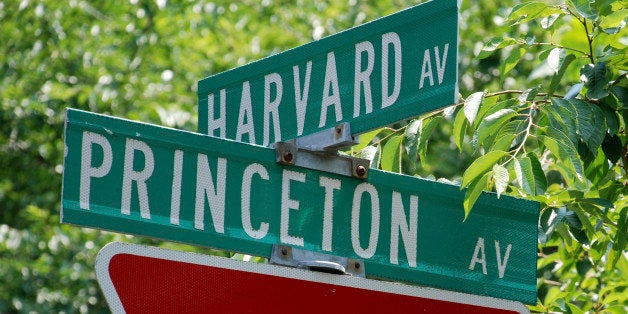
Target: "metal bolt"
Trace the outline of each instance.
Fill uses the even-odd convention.
[[[358,262],[355,262],[354,265],[355,269],[359,269],[361,266],[362,265]]]
[[[337,137],[339,137],[342,133],[343,129],[341,125],[339,125],[335,127],[336,138]]]
[[[281,254],[285,256],[289,253],[288,252],[287,248],[283,247],[285,248],[281,248]]]
[[[364,177],[366,175],[366,171],[367,171],[365,167],[361,165],[358,165],[356,168],[356,173],[358,177]]]
[[[289,151],[285,151],[282,156],[284,162],[291,163],[293,159],[293,154]]]

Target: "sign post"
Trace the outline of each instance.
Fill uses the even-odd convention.
[[[367,277],[381,278],[532,303],[536,302],[536,259],[538,203],[487,193],[481,195],[471,216],[463,223],[462,201],[465,193],[456,186],[371,169],[366,180],[277,163],[274,149],[69,109],[66,118],[65,145],[61,222],[83,226],[134,234],[268,257],[274,244],[288,245],[300,249],[363,260]]]
[[[200,80],[198,84],[199,133],[265,146],[276,142],[290,140],[331,128],[342,122],[349,122],[353,131],[357,134],[440,108],[455,104],[457,95],[458,16],[458,0],[434,0],[368,23],[222,73]]]
[[[348,312],[355,313],[418,312],[441,313],[529,313],[526,307],[518,302],[441,290],[346,276],[322,273],[266,264],[256,264],[224,258],[123,243],[111,243],[104,247],[97,257],[96,266],[97,277],[111,310],[115,313],[167,313],[210,312],[214,313],[239,312],[297,312],[308,309],[324,313]]]

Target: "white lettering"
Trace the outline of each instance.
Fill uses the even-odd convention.
[[[270,143],[270,118],[272,113],[273,122],[274,142],[281,141],[281,136],[279,112],[279,106],[281,102],[283,90],[283,86],[281,76],[276,73],[272,73],[265,76],[264,81],[264,121],[263,142],[263,146],[268,146]],[[271,85],[276,85],[276,92],[275,99],[271,101]]]
[[[242,226],[246,233],[251,237],[255,239],[261,239],[266,236],[269,229],[269,224],[266,222],[261,222],[259,229],[253,229],[251,221],[250,203],[252,180],[253,175],[256,174],[263,180],[269,180],[269,175],[265,167],[259,164],[255,163],[246,167],[244,171],[242,180],[241,201]]]
[[[473,255],[469,266],[469,270],[474,270],[475,264],[478,263],[482,264],[482,270],[484,275],[487,275],[487,270],[486,261],[485,250],[484,239],[480,236],[477,241]],[[478,256],[479,253],[481,253],[481,257],[479,259]]]
[[[405,209],[399,192],[393,191],[392,197],[391,214],[391,223],[390,262],[394,264],[399,264],[398,259],[398,254],[399,234],[401,234],[405,247],[406,256],[410,267],[416,267],[417,243],[418,215],[418,198],[415,194],[410,196],[409,216],[409,224],[406,218]]]
[[[497,261],[498,270],[499,278],[503,278],[504,276],[508,260],[512,245],[511,244],[507,244],[507,246],[505,254],[503,260],[502,259],[500,249],[499,241],[495,240],[495,244]]]
[[[430,86],[433,86],[434,84],[433,76],[432,71],[431,61],[429,49],[426,49],[424,53],[424,57],[422,67],[419,86],[419,89],[423,88],[424,82],[427,77],[428,77]]]
[[[90,198],[91,178],[101,178],[108,174],[111,168],[113,155],[111,146],[108,140],[102,135],[86,131],[83,132],[82,142],[80,180],[80,188],[79,205],[81,209],[89,210]],[[93,144],[99,145],[103,151],[103,159],[101,165],[96,167],[92,167],[92,152]]]
[[[319,123],[319,127],[324,127],[327,123],[327,112],[329,106],[333,105],[335,110],[336,122],[343,120],[342,113],[338,77],[336,67],[335,55],[333,52],[329,52],[327,57],[326,72],[324,82],[324,89],[322,97],[320,121]],[[331,91],[329,90],[331,85]]]
[[[171,196],[171,208],[170,223],[174,225],[179,225],[180,204],[181,190],[182,175],[183,157],[183,151],[179,150],[175,150],[174,158],[173,171],[173,178]]]
[[[284,169],[282,177],[281,204],[281,213],[280,236],[280,240],[282,243],[299,246],[304,246],[304,239],[301,237],[293,236],[289,234],[289,218],[291,209],[298,210],[300,205],[299,201],[290,198],[290,182],[292,181],[305,182],[306,177],[305,173],[297,172]]]
[[[325,188],[324,206],[323,219],[322,242],[322,250],[327,251],[332,251],[332,243],[333,221],[333,207],[334,201],[333,196],[334,190],[339,190],[341,186],[341,181],[337,179],[328,178],[328,177],[321,176],[319,180],[320,186]]]
[[[382,103],[381,107],[385,108],[395,103],[399,96],[401,87],[402,71],[402,56],[401,41],[398,34],[390,31],[382,36]],[[392,93],[389,96],[389,67],[388,63],[389,59],[389,46],[391,43],[393,47],[395,60],[394,67],[394,84]]]
[[[372,111],[372,100],[371,91],[370,76],[372,73],[374,65],[374,47],[368,40],[360,43],[356,44],[355,59],[355,67],[354,98],[354,111],[353,118],[358,117],[360,114],[361,94],[362,86],[364,86],[365,109],[366,114],[373,112]],[[366,70],[362,71],[362,52],[366,52],[367,56]]]
[[[208,94],[208,135],[215,136],[214,130],[219,130],[219,137],[224,138],[226,137],[226,90],[221,88],[220,93],[220,102],[218,114],[219,118],[215,118],[216,114],[215,109],[214,94]]]
[[[363,258],[371,258],[375,253],[377,246],[379,231],[379,226],[380,218],[378,193],[374,186],[366,182],[358,185],[354,192],[351,217],[351,238],[354,251],[357,255]],[[370,194],[371,202],[371,227],[369,240],[366,248],[362,248],[360,241],[360,214],[362,197],[364,193]]]
[[[244,81],[242,87],[242,93],[240,105],[236,136],[236,141],[241,142],[243,134],[248,134],[248,142],[254,144],[256,143],[255,135],[254,124],[252,113],[252,105],[251,98],[250,85],[248,81]]]
[[[124,165],[122,188],[122,195],[121,212],[126,215],[130,215],[130,210],[132,187],[132,181],[136,182],[140,208],[141,217],[147,219],[151,218],[149,207],[149,203],[146,182],[153,172],[154,168],[154,157],[151,148],[145,143],[141,141],[127,138],[125,150]],[[134,168],[135,151],[141,151],[144,156],[144,168],[140,171],[135,171]]]
[[[198,154],[197,167],[196,196],[194,224],[196,229],[204,230],[205,205],[206,195],[208,200],[211,215],[215,231],[219,233],[224,233],[225,198],[226,168],[226,159],[222,158],[217,158],[216,185],[214,185],[214,180],[208,164],[208,159],[206,155],[202,154]]]
[[[436,65],[438,80],[439,85],[442,84],[444,76],[445,69],[448,50],[449,45],[447,42],[444,46],[443,56],[441,57],[439,54],[439,50],[438,46],[434,47],[435,56],[436,60]]]
[[[299,67],[295,65],[293,68],[294,79],[295,97],[296,112],[297,128],[297,134],[298,136],[302,135],[304,127],[306,111],[309,93],[311,73],[312,67],[312,61],[308,61],[306,64],[306,71],[303,86],[303,91],[301,91],[300,76]]]

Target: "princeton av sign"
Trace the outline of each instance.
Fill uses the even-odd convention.
[[[365,180],[325,172],[277,164],[274,149],[140,123],[70,109],[67,113],[65,136],[66,153],[63,180],[62,222],[200,245],[268,257],[273,244],[284,244],[307,250],[364,260],[367,277],[383,278],[531,303],[536,302],[536,260],[538,203],[485,193],[479,199],[472,214],[464,223],[462,204],[464,193],[456,186],[371,169]]]
[[[342,122],[350,122],[352,131],[357,134],[427,112],[454,104],[457,93],[458,13],[457,0],[439,0],[425,3],[363,25],[222,73],[200,80],[198,84],[199,108],[199,133],[265,146],[278,141],[289,140],[335,126]]]

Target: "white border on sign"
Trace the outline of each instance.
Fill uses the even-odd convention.
[[[514,311],[521,313],[530,313],[526,306],[520,302],[484,296],[475,295],[432,288],[347,276],[342,276],[276,265],[247,262],[216,256],[212,256],[120,242],[112,242],[103,247],[98,254],[96,261],[96,272],[97,278],[110,308],[113,313],[125,313],[123,306],[112,282],[109,272],[109,263],[115,254],[128,254],[220,268],[295,279],[369,290],[450,302]]]

